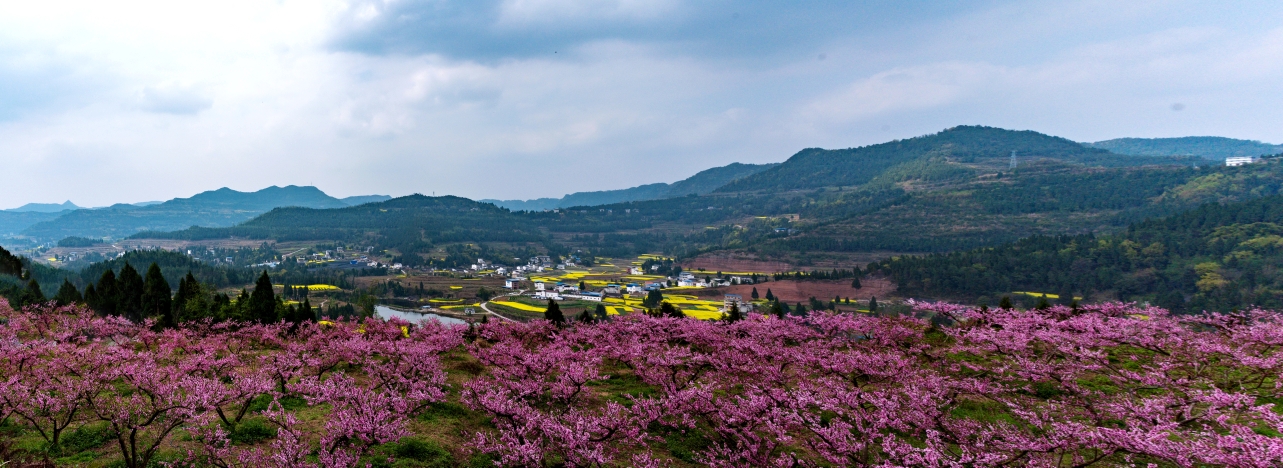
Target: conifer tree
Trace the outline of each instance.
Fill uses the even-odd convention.
[[[186,306],[187,302],[200,293],[200,284],[189,270],[185,276],[180,279],[179,288],[174,297],[172,303],[172,307],[175,313],[175,317],[179,317]]]
[[[566,320],[558,304],[553,299],[549,299],[547,308],[545,312],[545,318],[550,321],[559,326],[565,325]]]
[[[1048,310],[1051,306],[1045,294],[1040,297],[1039,301],[1035,307],[1039,310]]]
[[[117,278],[118,291],[117,312],[132,321],[137,322],[143,320],[142,299],[144,288],[144,282],[142,277],[127,261]]]
[[[858,276],[857,276],[853,278],[853,280],[851,286],[856,289],[861,289],[862,285]]]
[[[77,289],[68,279],[64,279],[63,283],[60,287],[55,297],[55,300],[58,305],[69,305],[83,302],[82,296]]]
[[[770,313],[778,318],[784,318],[786,314],[783,303],[782,305],[779,301],[773,301],[771,307]]]
[[[115,316],[120,314],[117,308],[118,298],[118,282],[114,273],[111,269],[107,269],[98,280],[97,286],[94,296],[95,300],[89,303],[90,307],[94,309],[100,314],[108,316]]]
[[[23,296],[23,304],[36,304],[46,302],[46,298],[41,290],[40,286],[36,280],[33,278],[28,281],[26,290]]]
[[[662,294],[659,290],[652,289],[647,295],[643,301],[642,305],[647,308],[653,308],[658,307],[663,300]]]
[[[766,293],[764,297],[768,300],[772,300],[773,301],[777,299],[773,294],[770,288],[768,288]]]
[[[876,298],[876,297],[871,296],[868,307],[871,314],[872,313],[876,313],[878,309],[878,304]]]
[[[94,284],[91,283],[86,286],[83,295],[83,302],[92,310],[98,311],[94,306],[98,301],[98,295]]]
[[[22,262],[20,258],[12,254],[8,251],[0,247],[0,274],[16,276],[21,276],[22,272]]]
[[[1014,308],[1011,300],[1009,296],[1004,296],[999,303],[999,308],[1007,310],[1010,310]]]
[[[729,323],[734,323],[739,321],[743,319],[743,316],[739,309],[738,304],[732,304],[729,308],[725,315],[725,320]]]
[[[751,291],[750,296],[753,300],[759,299],[759,294],[756,288],[757,287],[753,287]]]
[[[163,276],[157,263],[152,263],[148,269],[144,283],[143,293],[140,299],[143,318],[160,316],[159,325],[163,327],[172,327],[178,323],[175,319],[171,296],[171,288]]]
[[[271,280],[265,270],[257,280],[253,293],[249,296],[247,312],[250,318],[261,323],[273,323],[277,322],[279,318],[276,312],[276,300]]]
[[[308,298],[304,295],[303,301],[299,310],[299,323],[305,321],[310,322],[314,322],[316,318],[315,314]]]
[[[660,307],[660,315],[665,317],[676,318],[685,318],[685,314],[678,308],[672,304],[664,300]]]
[[[595,306],[594,314],[598,321],[605,321],[608,317],[608,312],[605,306],[599,303]]]
[[[589,310],[585,309],[577,316],[577,321],[581,323],[590,324],[595,323],[595,319],[593,315]]]

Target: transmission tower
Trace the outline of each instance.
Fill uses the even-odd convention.
[[[1015,169],[1017,166],[1017,158],[1016,151],[1013,150],[1011,153],[1009,165],[1010,169]]]

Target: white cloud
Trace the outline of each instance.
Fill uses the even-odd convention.
[[[778,51],[755,61],[684,52],[682,40],[652,41],[588,31],[564,54],[448,55],[429,52],[371,53],[333,50],[328,42],[351,21],[399,21],[392,14],[430,15],[438,1],[405,10],[405,2],[233,1],[204,3],[155,1],[0,3],[0,150],[12,189],[0,195],[0,206],[67,198],[94,205],[184,196],[225,185],[244,190],[287,184],[314,184],[335,195],[432,193],[491,198],[529,198],[674,180],[728,162],[778,162],[803,147],[848,147],[927,133],[963,123],[1031,129],[1082,140],[1209,133],[1281,143],[1278,84],[1283,76],[1283,28],[1258,26],[1283,16],[1283,8],[1271,3],[1213,16],[1221,7],[1210,2],[1136,2],[1121,6],[1091,1],[1057,3],[1015,2],[877,30],[834,28],[819,47],[803,40],[796,57]],[[662,26],[671,20],[696,21],[691,5],[673,2],[516,0],[493,3],[494,12],[476,28],[576,29],[588,25]],[[761,39],[788,42],[791,37],[780,35]]]
[[[558,25],[565,25],[569,23],[589,21],[651,21],[668,18],[680,11],[678,2],[671,0],[505,0],[499,7],[498,27],[520,27]]]

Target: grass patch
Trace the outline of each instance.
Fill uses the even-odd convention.
[[[240,445],[253,444],[266,439],[276,438],[277,434],[277,429],[270,424],[265,418],[259,417],[254,417],[242,421],[234,427],[230,429],[228,436],[230,440],[233,444]]]
[[[428,406],[418,417],[421,421],[428,422],[433,422],[445,420],[462,420],[474,416],[472,411],[469,410],[461,404],[449,402],[436,402]]]
[[[951,415],[956,418],[969,419],[986,423],[1003,423],[1015,425],[1019,422],[1013,417],[1012,417],[1003,404],[997,402],[964,400],[959,402],[951,411]]]
[[[451,468],[457,465],[454,456],[437,442],[413,437],[407,437],[395,443],[387,444],[375,448],[368,461],[371,466],[378,468]]]

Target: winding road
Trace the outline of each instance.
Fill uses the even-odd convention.
[[[495,312],[487,307],[489,301],[487,301],[479,304],[480,307],[488,313],[501,319],[511,322],[518,322],[515,320],[499,314]],[[523,294],[525,290],[521,290],[516,292],[505,294],[498,297],[502,297],[517,296]]]

